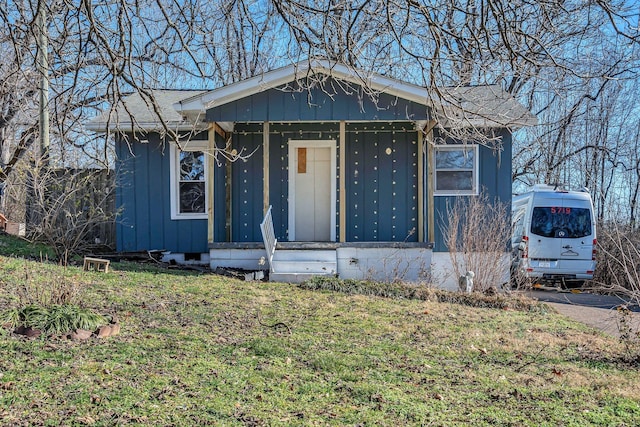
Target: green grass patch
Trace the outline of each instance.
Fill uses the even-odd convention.
[[[0,254],[9,257],[14,257],[27,258],[35,260],[53,260],[56,258],[55,251],[43,244],[35,242],[32,242],[24,238],[11,235],[0,232]]]
[[[113,263],[110,273],[83,272],[79,267],[43,269],[41,275],[59,274],[81,286],[84,305],[96,311],[117,316],[122,327],[119,335],[102,340],[25,339],[6,332],[0,335],[0,409],[0,419],[4,425],[134,425],[138,426],[247,425],[509,425],[528,426],[551,425],[637,425],[640,418],[640,375],[637,365],[625,362],[620,342],[567,320],[535,304],[483,299],[476,303],[424,288],[413,293],[402,285],[369,287],[364,282],[351,289],[315,285],[310,289],[294,285],[238,281],[210,274],[195,274],[127,263]],[[24,261],[0,256],[0,303],[9,304],[8,288],[24,277]],[[30,263],[29,270],[38,275],[40,263]]]

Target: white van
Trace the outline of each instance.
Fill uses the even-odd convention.
[[[511,276],[513,284],[519,285],[526,281],[534,283],[550,282],[565,285],[578,285],[593,278],[595,266],[596,228],[592,199],[587,191],[570,191],[562,189],[558,186],[536,185],[529,192],[512,197],[512,219],[513,223]]]

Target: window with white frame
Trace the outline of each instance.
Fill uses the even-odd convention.
[[[445,145],[443,146],[436,146],[434,163],[435,195],[474,195],[478,194],[478,145]]]
[[[172,219],[207,219],[207,169],[208,157],[205,152],[207,145],[207,141],[190,141],[180,149],[172,144],[171,165],[171,213]]]

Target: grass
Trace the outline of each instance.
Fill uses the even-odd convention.
[[[27,240],[23,238],[2,233],[0,233],[0,253],[7,256],[20,257],[34,259],[51,260],[55,259],[55,252],[49,247],[45,245]]]
[[[24,339],[5,332],[0,337],[0,425],[140,425],[147,426],[236,425],[501,425],[534,426],[637,425],[640,420],[640,373],[637,366],[623,361],[620,342],[543,309],[527,310],[484,308],[446,302],[348,294],[275,283],[242,282],[214,275],[163,270],[157,267],[115,263],[110,273],[83,272],[78,268],[65,269],[64,277],[82,286],[84,305],[99,312],[117,315],[122,327],[120,335],[103,340]],[[11,287],[21,276],[25,260],[0,255],[0,310],[12,305]],[[53,267],[29,261],[33,274]]]

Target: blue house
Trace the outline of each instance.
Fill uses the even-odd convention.
[[[167,260],[253,270],[270,270],[271,280],[296,281],[313,274],[336,274],[344,278],[362,278],[418,280],[429,276],[434,255],[446,251],[437,220],[452,198],[478,195],[481,189],[509,204],[511,199],[511,131],[535,123],[535,117],[499,86],[478,86],[441,89],[438,97],[425,88],[324,60],[312,60],[292,65],[210,91],[153,90],[154,105],[138,93],[88,123],[90,130],[115,132],[118,163],[117,206],[122,210],[116,229],[118,251],[163,250]]]

